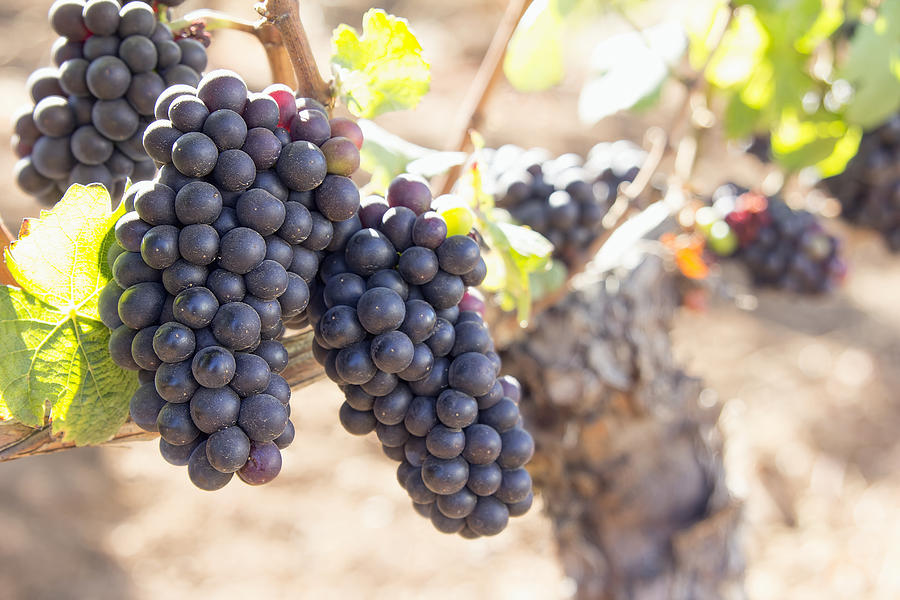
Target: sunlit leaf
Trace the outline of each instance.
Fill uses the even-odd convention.
[[[338,91],[350,111],[356,116],[370,118],[385,112],[415,107],[430,86],[430,64],[422,57],[422,48],[405,19],[398,18],[379,9],[371,9],[363,16],[363,32],[361,36],[351,27],[342,25],[335,29],[332,37],[333,55],[331,61]]]
[[[849,81],[854,87],[855,93],[846,109],[846,119],[867,129],[880,123],[900,109],[900,1],[886,1],[881,4],[877,18],[871,22],[859,25],[851,42],[848,60],[841,72],[841,77]]]
[[[383,193],[393,178],[403,173],[412,173],[428,178],[445,172],[454,166],[463,164],[468,156],[463,152],[443,152],[417,145],[387,131],[370,120],[362,119],[358,123],[363,132],[364,142],[361,151],[361,169],[371,174],[371,180],[367,187],[372,192]]]
[[[110,198],[101,186],[76,186],[71,187],[55,209],[42,212],[40,219],[27,221],[19,238],[6,253],[7,264],[22,289],[6,286],[0,287],[0,345],[4,350],[0,358],[0,411],[30,426],[43,426],[47,412],[54,432],[77,444],[99,443],[110,438],[126,420],[130,396],[137,386],[136,374],[122,369],[113,363],[107,349],[109,332],[97,315],[97,297],[111,276],[105,252],[113,240],[112,228],[123,208],[114,214],[110,209]]]
[[[669,74],[671,64],[675,64],[687,47],[687,38],[680,23],[670,22],[651,27],[642,32],[631,32],[611,37],[594,47],[591,62],[592,76],[583,87],[579,100],[579,117],[583,123],[592,124],[620,110],[629,109],[656,93]]]
[[[535,0],[526,11],[519,23],[508,45],[503,66],[506,77],[515,88],[521,91],[538,91],[548,89],[561,81],[564,74],[563,49],[563,21],[557,0]]]
[[[713,85],[722,88],[728,88],[748,80],[763,57],[769,41],[767,34],[752,10],[736,10],[734,19],[709,63],[706,70],[706,78]]]

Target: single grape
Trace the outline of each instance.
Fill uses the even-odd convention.
[[[153,348],[158,357],[165,363],[176,363],[186,360],[192,356],[196,347],[195,335],[191,328],[176,322],[166,322],[156,330],[153,340]]]
[[[246,464],[237,472],[240,479],[250,485],[260,485],[270,482],[279,474],[282,464],[282,458],[278,447],[273,442],[259,442],[253,441],[250,445],[250,452]]]
[[[405,420],[406,413],[413,398],[413,396],[406,385],[397,385],[392,391],[385,395],[374,398],[372,409],[377,420],[386,425],[396,425],[401,423]]]
[[[177,321],[194,329],[198,329],[209,325],[218,314],[219,304],[214,294],[208,289],[204,287],[191,287],[180,292],[176,297],[173,304],[173,313]]]
[[[149,326],[137,332],[132,342],[132,355],[136,363],[144,370],[152,371],[157,369],[162,363],[155,353],[153,347],[153,337],[158,327],[156,326]]]
[[[181,292],[189,288],[195,287],[204,286],[208,275],[208,270],[205,266],[193,264],[181,259],[174,263],[162,272],[162,281],[165,288],[171,295],[176,296]]]
[[[156,372],[155,381],[155,386],[160,395],[170,403],[183,403],[188,401],[197,389],[198,385],[192,374],[190,360],[177,363],[163,363]]]
[[[399,331],[391,331],[375,336],[371,342],[370,351],[374,363],[380,370],[389,373],[398,373],[404,370],[411,364],[414,354],[414,346],[412,341],[403,333]]]
[[[130,400],[130,404],[129,413],[132,420],[137,426],[146,431],[154,432],[158,431],[157,422],[158,417],[161,410],[166,404],[166,400],[159,395],[152,383],[145,383],[139,387]]]
[[[192,442],[181,446],[170,444],[160,437],[159,444],[160,454],[166,462],[175,466],[187,466],[191,455],[198,445],[205,441],[205,436],[199,436]]]
[[[509,516],[509,512],[505,504],[493,497],[487,496],[479,498],[471,514],[466,518],[466,522],[469,528],[479,535],[490,536],[500,533],[507,525]]]
[[[495,461],[484,465],[470,464],[469,469],[469,476],[466,487],[478,496],[489,496],[495,493],[500,487],[502,480],[502,471]]]
[[[220,306],[212,321],[212,331],[218,341],[225,347],[232,350],[244,350],[256,342],[260,333],[261,324],[259,316],[250,306],[242,302],[231,302]]]
[[[289,420],[283,433],[276,438],[273,442],[280,451],[288,447],[293,441],[295,437],[295,429],[293,423]]]
[[[343,137],[333,137],[320,146],[325,157],[328,173],[349,177],[356,172],[360,164],[360,157],[359,150],[350,139]]]
[[[207,106],[211,112],[222,109],[228,109],[238,113],[242,113],[247,102],[247,86],[238,75],[230,71],[219,69],[205,74],[197,87],[197,95]]]
[[[215,469],[223,473],[232,473],[242,468],[247,462],[250,452],[251,442],[244,432],[238,427],[227,427],[210,434],[206,444],[206,454],[210,465]]]
[[[173,264],[179,257],[178,241],[179,237],[179,229],[171,225],[158,225],[148,230],[143,236],[140,247],[141,256],[146,264],[155,269],[162,270]]]
[[[400,296],[392,290],[385,288],[372,288],[361,296],[357,304],[357,315],[361,324],[370,333],[376,335],[397,329],[402,323],[405,317],[405,304]]]
[[[285,184],[292,190],[301,191],[313,190],[324,181],[327,171],[327,164],[324,156],[317,146],[307,141],[294,141],[284,146],[275,168]]]
[[[212,491],[220,489],[226,485],[233,478],[233,473],[223,473],[215,469],[209,462],[206,451],[206,440],[196,447],[190,457],[188,464],[188,471],[191,482],[200,489],[207,491]]]
[[[200,434],[191,417],[189,405],[185,403],[173,403],[169,402],[162,407],[157,418],[157,428],[162,438],[173,445],[183,445],[194,441]]]
[[[265,359],[273,373],[280,373],[287,367],[289,356],[283,344],[275,340],[263,340],[253,353]]]
[[[189,177],[198,178],[204,177],[212,172],[218,159],[218,150],[212,139],[200,132],[189,132],[180,136],[173,144],[171,162],[181,173]]]
[[[353,272],[362,276],[369,276],[382,269],[391,269],[397,264],[397,255],[396,250],[386,236],[373,229],[362,229],[353,235],[347,243],[345,251],[345,257],[348,265]]]
[[[252,229],[245,227],[237,227],[220,238],[220,254],[218,262],[219,266],[232,272],[240,274],[246,274],[265,260],[266,245],[262,236]]]
[[[451,459],[441,459],[430,455],[424,462],[422,468],[422,477],[425,484],[431,491],[441,495],[453,494],[464,488],[468,479],[469,465],[461,456]]]
[[[372,411],[358,411],[345,402],[341,406],[339,412],[339,419],[341,424],[345,430],[354,435],[366,435],[374,430],[377,422]]]
[[[234,377],[236,364],[233,354],[225,348],[216,346],[210,346],[197,351],[192,360],[192,372],[196,381],[202,386],[213,389],[225,387]]]
[[[386,199],[390,207],[403,206],[412,210],[418,215],[422,214],[429,210],[432,198],[430,190],[424,180],[415,176],[409,175],[401,175],[393,180],[388,189]]]
[[[167,294],[162,285],[155,282],[141,282],[128,287],[119,298],[118,309],[119,317],[125,324],[133,329],[140,329],[152,325],[158,321]]]

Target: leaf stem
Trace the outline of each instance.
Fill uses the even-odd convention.
[[[334,103],[330,85],[322,78],[301,20],[298,0],[266,0],[257,5],[257,12],[263,16],[265,20],[280,32],[281,40],[289,58],[298,82],[299,93],[317,100],[329,107]]]
[[[501,75],[503,60],[510,40],[521,18],[531,3],[531,0],[509,0],[504,14],[461,106],[456,127],[451,130],[454,136],[448,150],[465,151],[470,148],[470,131],[478,128],[483,124],[485,108],[492,92]],[[461,173],[461,166],[455,166],[449,170],[443,181],[441,193],[448,193]]]

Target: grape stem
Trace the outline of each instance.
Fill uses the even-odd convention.
[[[54,436],[49,425],[39,428],[32,428],[13,421],[0,421],[0,463],[28,456],[52,453],[76,448],[71,442],[63,442],[60,436]],[[294,389],[305,387],[324,377],[324,372],[312,356],[313,331],[305,331],[281,340],[289,354],[289,365],[281,374]],[[105,445],[115,445],[133,441],[150,440],[159,437],[157,433],[143,431],[129,420]]]
[[[297,84],[290,58],[283,42],[281,33],[278,28],[264,18],[253,21],[237,18],[219,11],[207,9],[201,9],[189,13],[169,24],[174,33],[181,31],[196,23],[202,23],[207,31],[213,31],[223,29],[229,29],[254,35],[264,48],[270,68],[273,81],[286,84],[293,88]]]
[[[478,71],[464,99],[457,121],[457,126],[450,131],[456,132],[449,149],[464,152],[471,149],[470,131],[477,129],[483,124],[485,109],[491,94],[500,78],[504,56],[510,40],[520,20],[531,3],[531,0],[510,0],[500,23],[479,67]],[[462,166],[451,167],[443,181],[441,193],[448,193],[460,175]]]
[[[298,91],[301,95],[313,98],[327,106],[333,105],[333,97],[330,84],[322,78],[301,20],[298,0],[267,0],[257,5],[257,12],[280,32],[283,44],[291,63],[298,82]]]

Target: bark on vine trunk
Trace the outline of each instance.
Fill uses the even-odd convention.
[[[701,381],[687,375],[673,360],[669,336],[670,321],[677,302],[674,277],[666,275],[662,259],[645,254],[634,267],[603,275],[587,272],[567,297],[537,318],[526,338],[503,351],[504,370],[520,379],[524,389],[522,407],[527,425],[536,438],[537,453],[529,468],[552,520],[564,569],[578,584],[577,598],[606,599],[694,599],[742,597],[743,562],[736,540],[740,508],[725,486],[716,406],[704,406]]]

